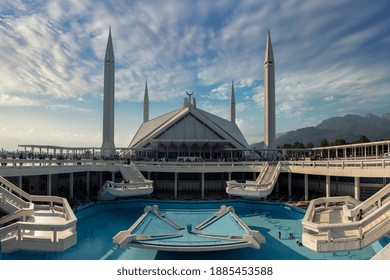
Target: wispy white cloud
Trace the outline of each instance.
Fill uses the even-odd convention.
[[[90,68],[91,64],[89,61],[81,61],[78,59],[79,53],[72,45],[76,45],[76,42],[70,39],[70,35],[65,33],[56,26],[50,23],[47,17],[37,14],[14,17],[10,17],[6,20],[1,22],[1,32],[2,30],[1,45],[2,50],[0,59],[5,63],[1,66],[5,83],[0,83],[0,91],[4,94],[19,94],[37,97],[37,96],[58,99],[64,99],[69,98],[75,95],[83,95],[94,92],[96,87],[91,81],[93,78]]]
[[[54,111],[63,110],[63,111],[65,110],[69,112],[89,112],[93,111],[93,110],[89,108],[85,108],[79,107],[69,104],[47,104],[45,107],[50,110]]]
[[[386,78],[386,73],[380,68],[371,68],[370,74],[363,69],[344,67],[335,64],[332,68],[320,69],[314,73],[309,73],[305,71],[296,72],[282,77],[277,81],[276,86],[277,103],[280,109],[279,112],[294,116],[304,114],[314,108],[320,109],[329,104],[335,109],[348,107],[352,111],[363,104],[370,107],[384,98],[388,94],[386,89],[387,85]],[[321,103],[324,99],[328,103]]]
[[[3,136],[0,140],[0,144],[9,149],[11,148],[16,150],[18,144],[41,144],[64,145],[75,146],[84,145],[88,146],[93,145],[101,145],[101,137],[97,137],[100,133],[92,119],[85,118],[86,112],[80,112],[80,114],[63,114],[59,110],[54,114],[47,108],[25,107],[22,111],[14,108],[2,108],[0,111],[0,119],[8,121],[0,123],[0,128]]]
[[[257,118],[253,116],[245,119],[241,118],[237,118],[236,121],[237,126],[238,126],[249,144],[261,142],[263,136],[264,136],[260,126],[258,122],[258,118]]]
[[[230,99],[231,85],[225,83],[225,84],[220,85],[216,88],[212,89],[209,96],[213,99],[222,100],[226,100]]]
[[[13,107],[14,111],[27,107],[37,107],[57,112],[77,112],[92,115],[101,109],[99,102],[90,103],[92,99],[101,99],[103,90],[103,61],[108,33],[108,26],[111,25],[116,60],[116,100],[120,103],[142,101],[145,81],[148,80],[150,102],[181,105],[185,90],[196,90],[198,107],[207,108],[224,117],[229,115],[228,103],[231,81],[235,84],[237,107],[242,124],[251,122],[251,112],[260,112],[260,117],[256,116],[256,126],[261,132],[263,100],[263,63],[266,35],[270,28],[276,60],[276,96],[278,119],[278,130],[285,130],[284,123],[292,124],[292,119],[296,119],[297,126],[320,117],[334,114],[378,110],[385,114],[383,99],[388,97],[389,80],[387,74],[390,70],[388,45],[390,41],[389,19],[390,4],[383,0],[368,3],[362,0],[320,1],[266,1],[250,0],[237,2],[232,0],[218,1],[203,0],[192,2],[176,0],[168,1],[137,1],[119,0],[114,2],[100,0],[28,1],[15,1],[5,0],[0,2],[0,100],[2,108]],[[128,129],[133,135],[138,127]],[[245,133],[252,133],[249,128]]]
[[[11,96],[7,94],[3,94],[1,95],[0,96],[0,106],[12,106],[10,107],[19,106],[38,106],[39,104],[39,102],[30,98],[14,96]]]
[[[226,105],[215,103],[207,102],[203,102],[202,105],[201,109],[202,109],[213,114],[225,119],[230,119],[230,107],[226,102]]]
[[[332,96],[325,96],[324,99],[326,101],[334,101],[335,100],[335,96],[331,95]]]
[[[238,112],[242,112],[249,107],[248,106],[246,103],[237,103],[236,106],[236,111]]]
[[[255,104],[259,107],[263,108],[264,106],[264,87],[265,86],[261,85],[254,88],[253,89],[253,97],[252,97]]]

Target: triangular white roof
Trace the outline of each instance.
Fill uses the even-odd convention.
[[[249,146],[246,140],[240,130],[238,126],[234,123],[218,116],[212,114],[208,112],[198,109],[197,109],[200,113],[204,114],[208,119],[214,123],[229,135],[233,139],[234,139],[239,143],[245,148],[248,148]]]
[[[182,111],[182,109],[178,109],[178,110],[173,111],[151,120],[142,124],[131,142],[129,146],[129,148],[133,148],[139,142],[147,137],[172,118],[181,111]]]
[[[199,109],[193,106],[188,106],[184,108],[176,110],[153,119],[147,122],[142,124],[129,146],[129,148],[140,149],[153,142],[165,142],[186,141],[201,142],[205,143],[210,142],[217,143],[215,142],[230,144],[235,148],[240,149],[247,149],[249,146],[237,125],[220,117]]]

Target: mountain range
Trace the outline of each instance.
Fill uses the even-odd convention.
[[[386,114],[380,117],[371,113],[364,116],[348,114],[342,117],[333,117],[325,120],[315,127],[308,127],[299,129],[282,134],[277,138],[276,142],[277,146],[281,147],[285,144],[293,144],[296,142],[300,142],[305,144],[312,143],[316,146],[319,146],[322,140],[326,139],[330,142],[334,141],[337,139],[344,139],[348,143],[356,142],[361,136],[366,136],[371,141],[390,139],[390,114]],[[261,148],[262,143],[258,143],[250,146],[253,146]]]

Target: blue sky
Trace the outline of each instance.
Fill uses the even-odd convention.
[[[127,147],[142,121],[142,103],[145,81],[148,81],[151,119],[181,107],[187,90],[194,91],[198,107],[225,118],[229,119],[230,82],[234,79],[237,107],[237,122],[248,142],[253,143],[263,141],[263,64],[267,32],[270,28],[276,64],[276,91],[277,133],[317,124],[329,117],[372,112],[378,115],[390,113],[390,16],[390,1],[336,0],[309,1],[305,0],[276,0],[272,1],[250,0],[193,1],[179,0],[119,0],[115,1],[79,0],[44,1],[34,0],[1,0],[0,8],[0,145],[6,149],[16,150],[18,144],[48,144],[70,146],[101,146],[102,137],[103,61],[109,28],[111,24],[116,66],[115,143],[117,147]]]

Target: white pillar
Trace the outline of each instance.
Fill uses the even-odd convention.
[[[21,190],[22,188],[22,182],[23,176],[18,176],[18,186]]]
[[[112,174],[111,181],[114,182],[115,182],[115,173],[117,172],[112,172]]]
[[[176,171],[174,174],[174,197],[177,198],[177,194],[178,182],[178,174]]]
[[[232,180],[231,179],[231,172],[228,172],[228,181]]]
[[[291,197],[292,193],[292,180],[291,175],[292,177],[291,173],[288,173],[288,196]]]
[[[87,171],[86,174],[86,191],[88,197],[90,194],[90,171]]]
[[[72,200],[73,198],[73,194],[74,178],[74,174],[72,173],[70,173],[69,184],[69,199]]]
[[[354,197],[356,200],[360,200],[360,177],[354,177]]]
[[[51,196],[52,192],[52,176],[53,175],[49,174],[47,176],[47,195],[50,196]]]
[[[309,199],[309,189],[308,184],[309,186],[308,181],[308,174],[304,174],[304,193],[305,201],[308,201]]]
[[[364,147],[364,159],[368,158],[367,157],[367,147],[366,146],[362,146]]]
[[[204,196],[205,192],[205,185],[204,187],[205,181],[205,174],[203,173],[201,173],[201,194],[203,199],[205,195]]]
[[[379,157],[379,148],[377,144],[376,146],[376,153],[375,156],[377,160]]]
[[[330,179],[330,177],[328,174],[326,177],[326,197],[330,197],[331,195]]]

